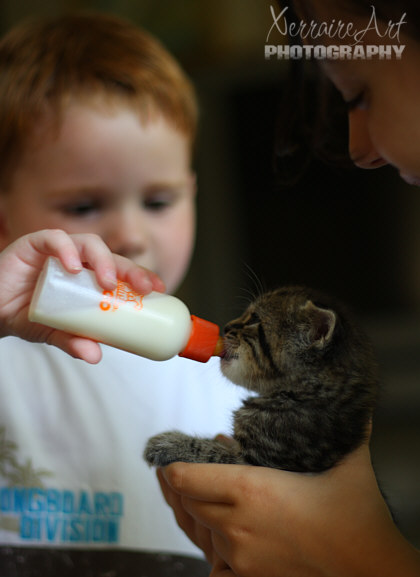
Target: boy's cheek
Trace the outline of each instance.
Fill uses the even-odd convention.
[[[189,268],[194,246],[193,235],[191,234],[181,239],[179,238],[177,244],[176,241],[174,250],[168,251],[166,252],[165,256],[159,264],[157,272],[165,283],[169,293],[173,293],[181,283],[187,273]]]
[[[6,203],[0,200],[0,250],[2,250],[9,244],[15,240],[20,236],[25,233],[20,234],[20,227],[14,225],[10,218],[6,208]]]

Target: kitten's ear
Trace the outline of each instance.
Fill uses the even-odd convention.
[[[308,300],[302,309],[306,312],[309,323],[309,327],[308,336],[310,345],[320,349],[324,347],[331,340],[336,324],[336,313],[330,309],[321,308],[315,305],[312,301]]]

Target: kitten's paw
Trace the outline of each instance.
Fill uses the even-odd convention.
[[[147,443],[144,451],[143,456],[147,463],[151,466],[160,467],[164,467],[176,461],[187,461],[187,452],[186,448],[189,444],[191,438],[179,432],[174,431],[159,434],[150,438]]]

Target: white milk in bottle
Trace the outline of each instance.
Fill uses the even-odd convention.
[[[29,320],[77,335],[86,337],[155,360],[166,360],[178,354],[204,363],[213,355],[221,353],[222,345],[218,325],[191,315],[185,304],[177,298],[170,295],[154,292],[145,296],[137,293],[126,283],[119,281],[116,288],[112,291],[101,288],[97,282],[94,273],[86,268],[77,274],[68,273],[57,258],[49,257],[46,262],[38,280],[29,310]]]

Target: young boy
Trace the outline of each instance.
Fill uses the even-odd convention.
[[[174,292],[186,273],[193,247],[195,179],[191,169],[191,154],[196,126],[196,105],[193,89],[177,64],[156,40],[129,24],[109,15],[81,15],[21,26],[8,34],[0,44],[0,188],[0,249],[18,237],[39,229],[59,228],[69,233],[96,232],[114,253],[127,257],[159,275],[170,292]],[[137,572],[158,576],[160,563],[175,563],[172,558],[150,553],[199,554],[180,531],[162,499],[154,473],[142,462],[141,453],[149,435],[175,427],[193,433],[213,434],[228,430],[229,416],[238,401],[238,392],[220,379],[217,362],[203,365],[179,358],[161,364],[104,346],[102,362],[93,366],[73,359],[54,347],[7,338],[0,342],[0,429],[2,452],[0,467],[0,540],[13,548],[3,548],[3,559],[26,559],[35,554],[44,574],[60,574],[74,547],[91,553],[72,553],[71,561],[78,570],[93,563],[111,570],[104,549],[118,550],[117,560],[126,566],[132,558]],[[201,575],[203,561],[182,559],[175,574],[183,576],[182,567],[196,576]],[[47,561],[42,561],[44,547],[54,547],[54,554],[44,550]],[[60,549],[64,551],[62,566],[58,562]]]

